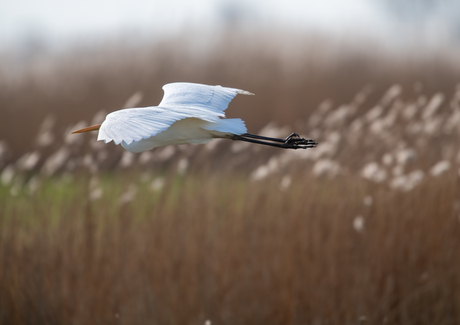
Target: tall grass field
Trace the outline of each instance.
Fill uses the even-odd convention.
[[[0,65],[0,283],[0,324],[405,324],[460,324],[460,69],[444,52],[428,57],[410,54],[395,56],[361,48],[343,47],[313,38],[276,39],[297,46],[283,52],[269,45],[228,36],[203,55],[181,41],[138,48],[62,54],[52,59],[37,57],[15,68],[5,57]],[[137,155],[113,145],[96,142],[95,135],[69,135],[74,129],[102,122],[106,113],[125,107],[156,105],[162,99],[161,85],[174,81],[187,81],[235,87],[254,92],[256,96],[237,98],[228,107],[227,115],[244,119],[250,132],[268,136],[283,137],[294,131],[319,142],[318,148],[305,150],[283,150],[218,139],[207,144],[159,148]]]

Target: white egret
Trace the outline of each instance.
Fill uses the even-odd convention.
[[[163,86],[164,96],[159,105],[150,107],[122,109],[108,114],[103,123],[74,131],[73,133],[78,133],[99,130],[97,140],[103,140],[107,143],[113,141],[129,151],[137,153],[162,146],[184,144],[204,144],[216,138],[224,138],[255,143],[289,149],[303,149],[316,147],[316,141],[304,139],[293,133],[285,139],[272,138],[249,134],[243,121],[239,118],[225,119],[224,112],[230,102],[237,94],[248,95],[253,95],[252,93],[239,89],[191,83],[171,83]]]

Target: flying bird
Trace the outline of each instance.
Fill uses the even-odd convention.
[[[260,136],[248,133],[243,120],[237,118],[225,119],[225,112],[231,100],[238,94],[245,95],[253,95],[252,93],[239,89],[192,83],[184,83],[180,82],[163,85],[164,97],[158,106],[122,109],[108,114],[102,124],[95,125],[74,131],[72,134],[99,130],[97,140],[102,140],[106,143],[113,141],[116,145],[120,144],[124,148],[132,152],[137,153],[165,145],[195,144],[203,144],[217,138],[224,138],[238,141],[242,141],[288,149],[301,149],[314,148],[317,144],[315,140],[307,140],[294,133],[283,139]]]

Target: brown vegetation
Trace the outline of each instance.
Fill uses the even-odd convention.
[[[284,52],[269,45],[228,37],[202,55],[176,43],[136,49],[104,51],[60,57],[51,64],[44,59],[30,64],[22,73],[2,66],[4,78],[0,80],[0,190],[0,324],[204,324],[207,319],[217,324],[460,324],[460,234],[459,175],[460,96],[458,68],[441,55],[436,59],[407,55],[397,59],[363,50],[330,46],[322,41],[300,38],[284,40],[285,44],[300,44]],[[203,145],[160,148],[141,155],[129,154],[120,148],[95,142],[93,137],[68,136],[68,127],[83,119],[90,123],[96,113],[121,108],[130,96],[140,90],[144,95],[140,105],[150,105],[160,102],[162,84],[182,80],[237,87],[257,93],[255,97],[234,99],[227,116],[244,118],[251,131],[279,137],[294,130],[321,142],[315,150],[285,151],[223,141]]]
[[[198,175],[181,177],[171,175],[162,191],[152,193],[147,186],[140,185],[137,196],[131,202],[119,201],[130,175],[106,179],[102,185],[105,194],[97,201],[89,201],[85,180],[50,182],[34,197],[22,196],[9,198],[2,194],[0,292],[1,324],[72,323],[95,324],[119,323],[124,324],[203,324],[208,318],[215,324],[355,324],[365,318],[369,324],[455,324],[459,322],[460,224],[454,203],[458,197],[458,184],[450,175],[424,184],[411,192],[401,193],[371,186],[354,178],[341,177],[331,181],[319,181],[304,173],[299,175],[287,191],[280,191],[276,180],[252,183],[240,177]],[[369,195],[373,198],[370,205],[363,204],[363,198]],[[363,223],[358,225],[356,221],[361,215]]]

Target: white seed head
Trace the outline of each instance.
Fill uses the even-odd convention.
[[[103,194],[103,192],[102,188],[98,187],[91,190],[90,189],[89,195],[88,197],[90,201],[95,201],[101,198]]]
[[[18,169],[21,170],[31,170],[36,166],[39,161],[40,157],[40,153],[38,151],[34,151],[34,152],[24,154],[22,157],[20,157],[16,163]]]
[[[48,158],[45,162],[41,170],[46,176],[50,176],[54,174],[57,170],[63,166],[69,158],[70,154],[69,150],[65,147],[60,148],[60,149],[50,156]]]
[[[130,185],[129,185],[127,190],[121,195],[119,200],[120,204],[125,204],[130,202],[134,199],[137,192],[137,187],[132,184]]]
[[[402,112],[402,115],[407,121],[412,119],[415,115],[417,112],[417,105],[415,104],[410,104],[406,105]]]
[[[363,203],[363,204],[367,206],[371,206],[373,202],[373,198],[369,195],[368,194],[365,198],[364,196]]]
[[[411,161],[415,161],[417,157],[416,151],[415,150],[410,148],[405,148],[407,149],[402,149],[398,151],[395,153],[396,159],[398,164],[403,165]]]
[[[361,175],[364,178],[371,181],[379,183],[384,181],[387,177],[387,175],[386,170],[382,168],[375,162],[371,162],[367,164],[366,164],[362,170]]]
[[[258,181],[266,178],[270,173],[270,171],[267,165],[260,165],[255,171],[251,173],[250,178],[253,181]]]
[[[332,178],[340,174],[341,170],[339,163],[329,159],[319,159],[314,165],[312,169],[312,172],[314,176],[318,177],[323,176],[327,176],[331,178]]]
[[[149,150],[150,151],[145,151],[140,154],[139,159],[139,163],[142,165],[147,165],[152,159],[154,154],[153,152]]]
[[[364,229],[364,225],[365,221],[363,217],[364,216],[358,215],[353,220],[353,228],[358,232],[362,232]]]
[[[374,121],[382,115],[383,111],[383,107],[379,105],[378,105],[374,107],[366,113],[365,117],[368,122],[372,122]]]
[[[426,120],[432,117],[436,112],[443,102],[445,97],[442,93],[437,93],[433,95],[433,96],[426,106],[422,114],[422,119]]]
[[[389,186],[393,189],[400,190],[406,192],[410,191],[420,184],[424,177],[424,175],[423,171],[419,170],[414,170],[416,171],[413,171],[407,175],[403,175],[397,176],[391,180]]]
[[[382,163],[387,166],[391,165],[393,162],[393,156],[389,153],[385,153],[382,158]]]
[[[183,158],[179,160],[177,167],[177,172],[182,175],[185,174],[189,166],[189,162],[187,158]]]
[[[399,97],[402,92],[402,88],[401,85],[397,84],[395,84],[390,87],[384,95],[381,101],[382,104],[386,106],[387,105],[392,101],[398,97]]]
[[[156,161],[161,162],[166,161],[173,157],[176,151],[176,150],[175,146],[167,146],[163,148],[158,149],[160,150],[155,150],[154,153],[153,160]]]
[[[121,159],[119,163],[119,167],[122,168],[127,168],[131,166],[134,162],[135,158],[135,154],[131,152],[127,151],[126,150],[123,154]]]
[[[48,131],[41,132],[37,135],[36,142],[36,144],[40,147],[45,147],[51,145],[54,141],[54,137],[51,131],[50,130],[46,130]]]
[[[290,186],[292,182],[290,175],[286,175],[281,179],[280,186],[280,190],[282,191],[286,191]]]
[[[163,177],[159,177],[155,179],[154,179],[151,184],[150,187],[154,192],[159,191],[163,189],[165,184],[165,179]]]
[[[11,164],[7,166],[3,169],[3,170],[0,178],[3,185],[10,185],[15,175],[15,170],[13,165]]]
[[[447,160],[442,160],[444,161],[440,161],[433,166],[430,170],[430,173],[431,175],[436,177],[441,175],[450,169],[451,165],[451,162]]]

